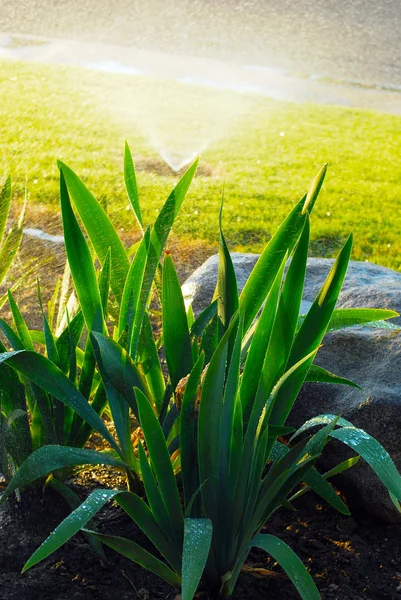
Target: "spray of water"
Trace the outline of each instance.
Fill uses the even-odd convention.
[[[245,85],[241,78],[245,74],[221,62],[209,59],[191,59],[187,57],[129,49],[112,45],[7,35],[0,38],[0,57],[73,65],[89,69],[91,73],[80,78],[80,85],[86,87],[94,106],[98,105],[120,129],[123,135],[135,141],[140,136],[167,164],[175,172],[179,171],[207,149],[212,143],[230,134],[239,118],[250,110],[255,100],[254,91],[258,91],[257,86]]]

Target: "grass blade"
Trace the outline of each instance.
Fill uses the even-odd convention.
[[[4,185],[0,193],[0,247],[1,247],[4,235],[6,228],[8,218],[11,204],[11,178],[12,177],[8,176]]]

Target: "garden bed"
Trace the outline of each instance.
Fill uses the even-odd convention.
[[[157,578],[111,550],[106,549],[107,563],[103,564],[89,548],[81,533],[45,561],[24,574],[20,574],[23,564],[67,512],[62,500],[50,489],[43,495],[37,490],[23,495],[21,505],[11,501],[0,507],[0,581],[1,599],[8,600],[85,600],[92,598],[99,600],[119,599],[175,599],[178,592]],[[401,589],[401,556],[398,527],[377,523],[355,508],[352,517],[345,517],[323,504],[314,495],[307,495],[299,501],[297,513],[280,510],[266,527],[266,531],[282,537],[297,553],[309,567],[324,600],[360,600],[369,598],[377,600],[397,598]],[[253,551],[248,560],[249,567],[261,570],[241,574],[233,599],[299,599],[297,592],[271,559],[263,551]],[[98,527],[102,531],[143,540],[144,537],[122,510],[110,504],[98,515]],[[88,488],[81,485],[75,489],[83,496],[87,494]],[[271,576],[262,571],[274,570],[277,575]],[[207,600],[207,596],[200,592],[197,597]]]

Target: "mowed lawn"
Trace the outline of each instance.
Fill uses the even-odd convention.
[[[313,255],[333,256],[350,231],[354,232],[354,259],[367,260],[401,270],[401,118],[369,111],[322,105],[282,103],[255,95],[234,93],[198,86],[135,76],[105,74],[77,68],[4,61],[0,63],[0,181],[11,173],[16,201],[22,199],[27,178],[30,197],[29,219],[46,229],[47,214],[58,210],[58,176],[56,159],[62,159],[79,174],[110,213],[119,228],[135,230],[136,225],[127,205],[123,176],[123,140],[128,140],[138,167],[138,181],[145,220],[151,223],[178,177],[164,168],[158,150],[182,149],[188,154],[201,152],[203,166],[190,191],[174,229],[175,234],[187,239],[214,242],[218,236],[218,212],[223,189],[225,198],[224,228],[231,250],[260,251],[284,216],[305,191],[322,163],[329,162],[329,171],[312,219]]]

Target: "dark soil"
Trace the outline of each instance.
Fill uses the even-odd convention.
[[[101,563],[99,559],[89,548],[83,536],[79,534],[49,558],[23,575],[19,574],[25,561],[68,512],[62,501],[51,489],[43,494],[38,490],[24,494],[20,504],[11,501],[0,507],[0,599],[5,600],[65,600],[156,599],[174,600],[178,592],[120,555],[106,549],[107,563]],[[401,550],[399,542],[399,527],[381,524],[360,513],[348,518],[335,513],[330,507],[322,506],[314,495],[301,498],[298,512],[279,511],[268,525],[265,531],[281,537],[294,549],[308,567],[318,586],[324,600],[396,599],[401,596],[398,591],[401,581]],[[240,578],[232,600],[300,599],[292,585],[282,574],[278,566],[263,551],[255,551],[249,556],[248,569]],[[146,545],[146,540],[130,519],[117,507],[109,505],[98,516],[98,526],[101,531],[133,538]],[[207,593],[200,591],[199,598],[209,600]],[[77,487],[78,492],[84,496],[88,489]],[[264,570],[277,572],[275,576],[265,575]]]

